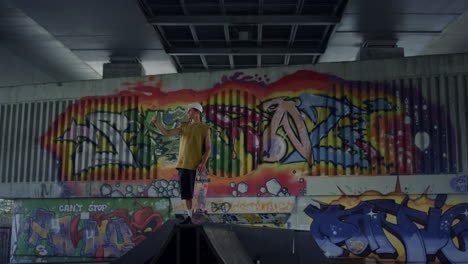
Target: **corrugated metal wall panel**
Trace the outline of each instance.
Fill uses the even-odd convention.
[[[458,103],[458,114],[455,116],[458,117],[458,122],[459,126],[457,130],[457,136],[458,134],[457,142],[459,157],[458,161],[460,165],[459,167],[459,171],[468,171],[468,110],[468,106],[466,102],[468,95],[468,81],[466,75],[458,75],[457,79]]]
[[[324,107],[340,108],[340,102],[331,98],[342,98],[347,93],[352,105],[359,105],[373,98],[376,108],[385,109],[385,101],[375,101],[376,94],[385,94],[387,100],[395,103],[396,111],[378,111],[368,116],[354,112],[365,120],[378,120],[373,123],[363,122],[366,126],[363,130],[370,131],[361,135],[340,130],[336,127],[321,126],[313,141],[328,146],[336,146],[343,141],[357,142],[360,148],[330,152],[317,148],[312,156],[318,161],[316,175],[340,175],[339,164],[344,164],[344,175],[432,174],[454,173],[464,171],[468,168],[468,142],[467,133],[468,111],[466,100],[468,95],[467,78],[465,74],[446,75],[425,76],[370,82],[335,82],[330,88]],[[134,96],[110,96],[106,97],[92,97],[79,100],[68,100],[18,103],[0,105],[0,122],[2,126],[0,138],[0,174],[2,183],[17,182],[47,182],[59,180],[69,181],[122,180],[140,180],[157,178],[158,169],[143,165],[153,162],[149,150],[138,151],[126,144],[132,140],[114,131],[134,125],[129,123],[138,121],[140,125],[150,120],[140,120],[138,98]],[[212,155],[212,169],[220,176],[228,178],[248,174],[263,162],[280,165],[276,158],[265,156],[266,141],[273,140],[281,141],[290,140],[290,145],[299,146],[303,143],[287,137],[283,129],[289,129],[298,135],[298,128],[293,125],[289,128],[284,124],[275,124],[272,119],[282,123],[280,114],[293,119],[291,112],[269,112],[267,104],[254,93],[232,88],[213,95],[205,102],[207,121],[223,129],[213,131],[213,144],[218,151]],[[417,156],[415,144],[425,146],[429,143],[424,135],[417,139],[409,135],[417,134],[415,130],[428,131],[435,139],[433,149],[425,155]],[[135,135],[137,142],[148,142],[155,138],[142,132]],[[340,120],[345,128],[356,126],[355,120],[347,119]],[[387,166],[372,153],[376,150],[393,166]],[[72,153],[71,157],[64,162],[56,157],[64,153]],[[404,125],[409,121],[397,116],[404,116],[416,124],[412,127]],[[126,118],[122,113],[135,109],[139,110],[130,112]],[[387,131],[400,131],[394,135],[387,135]],[[121,164],[117,166],[97,166],[101,164]],[[106,140],[100,140],[94,135],[106,136]],[[79,142],[78,148],[66,142]],[[336,115],[329,120],[333,123],[338,120]],[[372,142],[375,150],[370,146],[364,142]],[[240,117],[224,120],[231,115]],[[240,137],[234,141],[228,138],[236,136]],[[84,129],[98,129],[92,133]],[[426,117],[432,122],[423,122]],[[84,116],[86,120],[75,120]],[[49,135],[60,135],[54,139]],[[330,127],[333,132],[325,133]],[[133,155],[140,155],[137,161]],[[79,127],[85,123],[91,125]],[[73,124],[76,129],[70,129]]]
[[[8,109],[9,111],[9,105],[4,104],[6,105],[0,105],[0,111],[1,109],[0,116],[1,120],[0,125],[1,123],[2,132],[0,135],[0,181],[2,182],[6,182],[6,172],[7,160],[6,156],[8,152],[7,153],[8,150],[6,144],[7,143],[6,139],[8,138],[7,129],[9,127],[9,123],[7,119],[9,115]]]
[[[18,104],[4,104],[0,106],[0,123],[2,126],[0,140],[1,151],[0,152],[0,174],[2,183],[21,182],[48,182],[57,180],[56,162],[51,154],[38,145],[40,136],[44,134],[51,126],[53,121],[64,111],[66,106],[75,103],[77,100],[67,100],[63,101],[26,102]]]

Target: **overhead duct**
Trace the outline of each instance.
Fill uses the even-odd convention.
[[[397,40],[374,40],[370,41],[366,41],[360,49],[358,56],[358,60],[382,59],[393,58],[397,58],[404,57],[404,49],[397,46]]]
[[[126,77],[145,76],[145,70],[138,57],[130,56],[112,55],[109,63],[103,63],[103,78],[113,78]]]

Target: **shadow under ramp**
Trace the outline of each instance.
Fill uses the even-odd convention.
[[[169,221],[136,247],[120,258],[112,263],[132,263],[183,264],[187,263],[194,264],[200,263],[207,264],[215,263],[232,264],[241,264],[252,263],[256,264],[273,263],[308,263],[324,264],[329,263],[309,232],[284,229],[251,227],[221,224],[185,225],[179,225],[173,220]]]
[[[142,242],[137,246],[132,249],[115,261],[111,262],[113,264],[127,264],[148,263],[148,260],[150,260],[156,255],[160,255],[164,249],[164,245],[166,244],[176,225],[178,221],[174,220],[169,220],[163,224],[160,228],[153,232]]]

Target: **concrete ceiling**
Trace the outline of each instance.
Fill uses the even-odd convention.
[[[260,0],[256,1],[238,0],[91,0],[69,1],[46,0],[0,0],[0,43],[19,56],[35,65],[61,81],[101,78],[103,63],[107,63],[112,56],[139,58],[148,74],[157,74],[178,72],[292,64],[356,60],[361,46],[368,41],[394,40],[396,45],[403,48],[406,56],[468,52],[468,37],[465,29],[468,25],[468,0],[301,0]],[[256,46],[245,46],[233,50],[235,37],[239,40],[252,40]],[[240,38],[233,35],[234,31],[247,27],[254,28],[250,33]],[[181,40],[177,43],[186,53],[174,53],[174,40]],[[316,8],[331,4],[335,13],[329,14],[326,8]],[[201,20],[207,21],[213,30],[200,25]],[[324,25],[323,29],[306,26],[313,23]],[[317,43],[325,44],[322,51],[313,43],[318,39]],[[182,60],[188,59],[190,67],[184,67]],[[338,19],[337,23],[325,24],[333,20],[333,16]],[[166,34],[170,32],[175,38],[169,40]],[[213,41],[204,46],[204,38]],[[282,45],[267,46],[276,41]],[[338,7],[344,3],[345,7],[341,12]],[[247,60],[248,56],[254,56],[254,60]],[[197,10],[197,5],[206,8]],[[230,16],[227,20],[219,16]]]
[[[468,0],[387,0],[383,1],[363,0],[350,0],[346,9],[342,20],[329,42],[326,53],[321,57],[320,62],[344,61],[355,61],[361,45],[367,41],[383,39],[395,39],[398,47],[403,47],[405,56],[412,56],[436,54],[443,54],[467,52],[468,42],[467,31],[462,29],[468,27],[468,21],[464,20],[460,24],[459,19],[467,16]],[[443,35],[449,35],[444,38],[450,38],[450,41],[439,41]],[[431,51],[427,49],[432,46]]]

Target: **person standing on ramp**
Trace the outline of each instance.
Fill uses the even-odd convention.
[[[160,130],[163,135],[170,136],[180,135],[179,155],[176,167],[178,171],[180,186],[181,199],[185,200],[188,216],[181,224],[192,224],[192,202],[197,170],[200,172],[207,172],[206,164],[210,154],[211,148],[211,134],[209,126],[201,122],[201,115],[203,112],[203,107],[198,103],[191,103],[185,107],[187,114],[191,121],[191,122],[182,124],[180,127],[172,129],[166,129],[160,124],[158,116],[154,115],[151,122]]]

